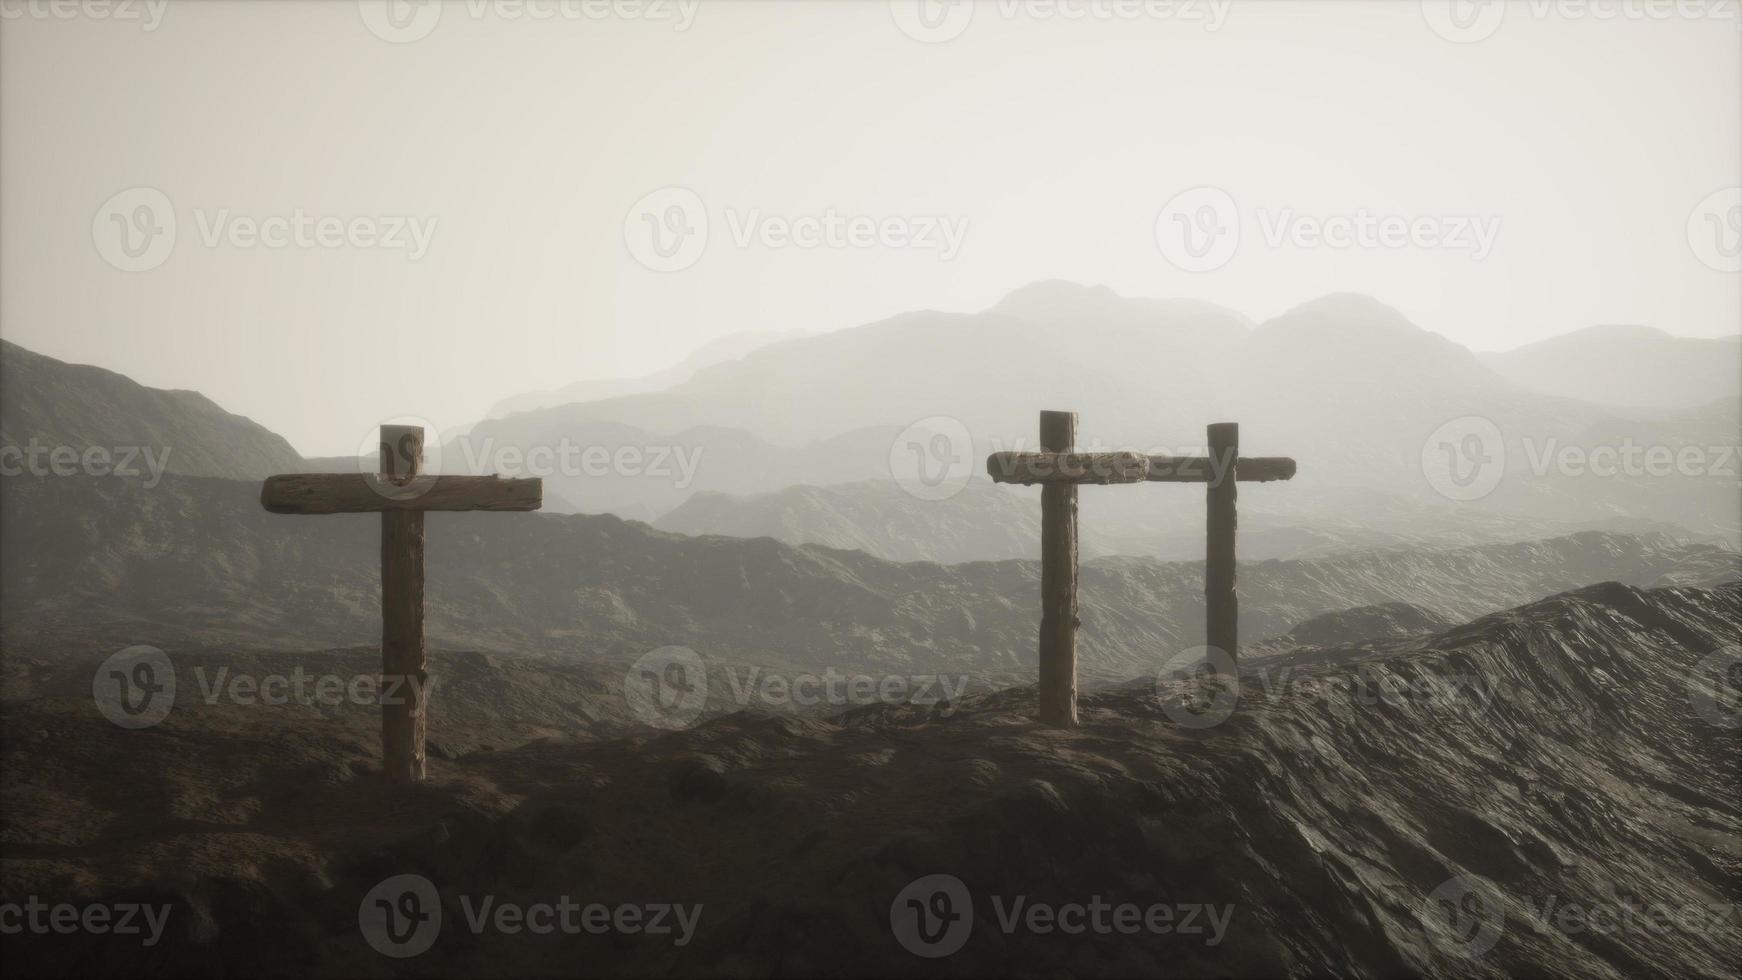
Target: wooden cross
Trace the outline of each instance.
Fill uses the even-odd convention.
[[[387,781],[398,783],[420,782],[425,777],[428,677],[424,625],[424,514],[428,511],[537,511],[542,505],[542,480],[423,474],[424,431],[418,426],[383,425],[380,429],[380,474],[298,474],[271,476],[263,484],[260,503],[271,513],[313,515],[366,512],[382,513],[381,551],[383,632],[381,693],[383,769]]]
[[[1074,412],[1043,411],[1040,416],[1040,449],[1038,453],[993,453],[988,459],[988,471],[994,482],[1042,486],[1042,617],[1039,635],[1039,707],[1042,723],[1065,727],[1077,725],[1076,630],[1079,624],[1077,593],[1078,568],[1077,487],[1084,484],[1122,484],[1147,482],[1202,483],[1207,484],[1206,605],[1206,644],[1235,658],[1238,652],[1238,607],[1235,570],[1236,482],[1264,482],[1293,479],[1296,461],[1283,457],[1239,458],[1238,423],[1216,423],[1207,428],[1207,457],[1146,456],[1134,453],[1081,454],[1070,451],[1075,441],[1076,417]]]

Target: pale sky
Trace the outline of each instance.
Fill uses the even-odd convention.
[[[153,386],[197,389],[318,455],[352,452],[382,418],[415,414],[447,427],[476,419],[501,397],[584,378],[655,371],[711,338],[744,330],[833,330],[915,309],[980,310],[1025,283],[1054,277],[1108,285],[1127,295],[1200,297],[1262,319],[1329,291],[1371,292],[1428,328],[1477,349],[1503,349],[1597,323],[1645,323],[1690,336],[1735,333],[1742,320],[1742,280],[1732,269],[1742,202],[1719,194],[1742,183],[1742,39],[1733,5],[1683,4],[1710,17],[1658,20],[1638,1],[1470,7],[1467,22],[1411,1],[1145,4],[1128,0],[990,1],[968,8],[847,0],[617,6],[550,0],[451,3],[439,11],[359,2],[188,2],[76,5],[0,0],[0,336],[55,357],[113,368]],[[1178,202],[1232,201],[1241,228],[1237,248],[1205,272],[1156,243]],[[1402,243],[1328,247],[1311,240],[1318,224],[1364,214],[1421,230]],[[680,227],[698,204],[708,223],[705,251],[657,255],[642,215]],[[795,248],[780,237],[829,216],[865,220],[815,248]]]

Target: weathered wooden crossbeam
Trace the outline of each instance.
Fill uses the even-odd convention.
[[[542,482],[538,479],[509,479],[490,476],[423,476],[401,481],[373,474],[291,474],[269,477],[262,487],[261,502],[266,511],[281,514],[320,515],[342,513],[398,511],[483,511],[507,512],[540,510],[542,502]]]
[[[1118,485],[1144,482],[1150,471],[1150,458],[1133,452],[1093,453],[1050,452],[999,452],[988,457],[988,472],[994,482],[1025,485],[1056,484]]]
[[[1149,458],[1148,482],[1179,483],[1210,483],[1216,478],[1217,470],[1211,457],[1176,457],[1153,455]],[[1268,482],[1290,480],[1296,475],[1297,461],[1286,457],[1243,457],[1236,459],[1235,468],[1236,480],[1240,482]]]

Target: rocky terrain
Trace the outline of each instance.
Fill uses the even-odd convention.
[[[432,674],[428,783],[392,790],[379,780],[379,518],[272,516],[259,507],[261,475],[346,462],[302,459],[280,438],[190,392],[159,391],[6,346],[3,446],[170,447],[163,473],[5,472],[0,499],[0,924],[40,915],[52,924],[6,935],[7,975],[180,976],[1114,975],[1119,976],[1729,976],[1742,958],[1738,678],[1742,560],[1728,545],[1735,482],[1514,480],[1477,508],[1419,493],[1414,426],[1477,397],[1514,431],[1568,432],[1581,443],[1733,444],[1735,403],[1624,412],[1526,390],[1372,300],[1335,296],[1259,326],[1202,304],[1150,303],[1055,284],[1024,291],[977,318],[921,314],[828,337],[788,340],[696,371],[664,390],[531,410],[481,423],[474,436],[633,447],[672,431],[716,453],[688,490],[638,479],[549,480],[549,514],[431,514],[427,598]],[[1311,458],[1324,480],[1242,490],[1241,665],[1237,678],[1202,675],[1203,574],[1201,548],[1202,493],[1164,485],[1084,497],[1080,729],[1046,729],[1033,722],[1037,593],[1030,493],[977,487],[922,508],[878,475],[898,430],[842,415],[782,381],[796,364],[837,364],[836,410],[888,346],[936,340],[933,359],[894,379],[909,397],[991,336],[1040,338],[1085,327],[1126,345],[1133,364],[1172,363],[1189,391],[1202,365],[1237,349],[1261,372],[1297,371],[1350,337],[1368,354],[1277,393],[1291,411],[1264,434],[1283,453],[1318,420],[1343,433]],[[1105,412],[1109,440],[1147,431],[1152,378],[1079,365],[1053,394]],[[51,927],[65,908],[140,911],[147,933]],[[162,671],[117,671],[112,654],[143,644]],[[667,514],[671,531],[587,508]],[[1394,417],[1361,414],[1370,403],[1412,406]],[[434,470],[468,470],[450,451]]]
[[[373,747],[359,725],[292,708],[194,705],[153,728],[125,731],[45,673],[20,694],[11,654],[5,706],[3,901],[135,904],[156,910],[156,934],[9,937],[7,971],[26,975],[533,976],[1032,976],[1729,976],[1742,953],[1738,692],[1721,653],[1742,639],[1742,588],[1637,590],[1606,583],[1548,599],[1424,638],[1264,661],[1245,672],[1229,711],[1214,678],[1107,688],[1084,698],[1082,728],[1064,732],[1035,725],[1032,688],[976,696],[951,708],[877,705],[821,718],[737,713],[676,732],[541,738],[436,756],[429,784],[391,792],[372,778]],[[567,901],[635,911],[597,933],[479,912],[483,902],[530,910]],[[380,895],[419,924],[417,929],[368,926]],[[454,705],[431,738],[476,722]],[[515,684],[482,673],[475,694]],[[1090,928],[1064,932],[1073,904]],[[602,699],[565,690],[584,709]]]
[[[743,495],[702,491],[652,522],[656,528],[689,535],[718,534],[744,538],[769,537],[790,544],[814,544],[858,551],[887,560],[957,563],[1039,557],[1039,490],[995,485],[977,476],[945,499],[926,499],[893,480],[866,480],[822,486],[797,485],[766,493]],[[1676,524],[1616,516],[1586,521],[1568,521],[1476,510],[1384,492],[1330,492],[1286,483],[1248,485],[1240,493],[1240,552],[1243,560],[1326,558],[1363,550],[1411,548],[1436,549],[1558,537],[1590,530],[1697,537]],[[1156,485],[1092,491],[1080,496],[1080,551],[1084,558],[1132,555],[1179,561],[1201,559],[1204,548],[1204,496],[1201,488]]]
[[[772,540],[679,536],[611,517],[437,513],[429,518],[428,620],[432,642],[440,646],[625,664],[666,644],[690,647],[711,662],[912,673],[966,672],[979,679],[1023,675],[1033,668],[1039,563],[896,564],[855,552],[784,545]],[[373,515],[287,517],[262,511],[256,484],[169,476],[154,488],[119,478],[10,477],[0,482],[0,638],[10,647],[112,651],[141,642],[170,650],[338,648],[379,641],[379,519]],[[1738,577],[1735,552],[1668,539],[1591,533],[1543,541],[1436,551],[1392,550],[1308,560],[1248,562],[1240,572],[1243,635],[1256,642],[1330,611],[1401,600],[1458,621],[1602,579],[1638,585],[1711,584]],[[1162,657],[1202,642],[1202,564],[1119,557],[1084,563],[1081,666],[1088,677],[1129,677],[1152,671]]]

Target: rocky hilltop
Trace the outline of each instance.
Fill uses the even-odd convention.
[[[1032,688],[1016,688],[940,708],[878,705],[818,718],[738,713],[681,731],[597,739],[548,738],[435,758],[428,785],[392,794],[374,780],[372,744],[341,724],[236,707],[176,714],[159,727],[130,732],[102,720],[88,698],[41,695],[5,704],[5,901],[37,895],[137,903],[164,911],[158,940],[146,949],[137,936],[43,938],[9,951],[9,967],[25,974],[459,976],[490,970],[528,976],[766,975],[915,976],[1053,975],[1192,976],[1728,976],[1742,955],[1738,705],[1731,670],[1742,630],[1742,587],[1638,589],[1610,583],[1570,592],[1421,639],[1251,665],[1236,691],[1209,678],[1107,689],[1085,697],[1080,730],[1038,727]],[[485,900],[522,909],[563,902],[686,909],[687,928],[528,931],[477,911]],[[372,897],[412,882],[426,928],[384,935],[362,929]]]

